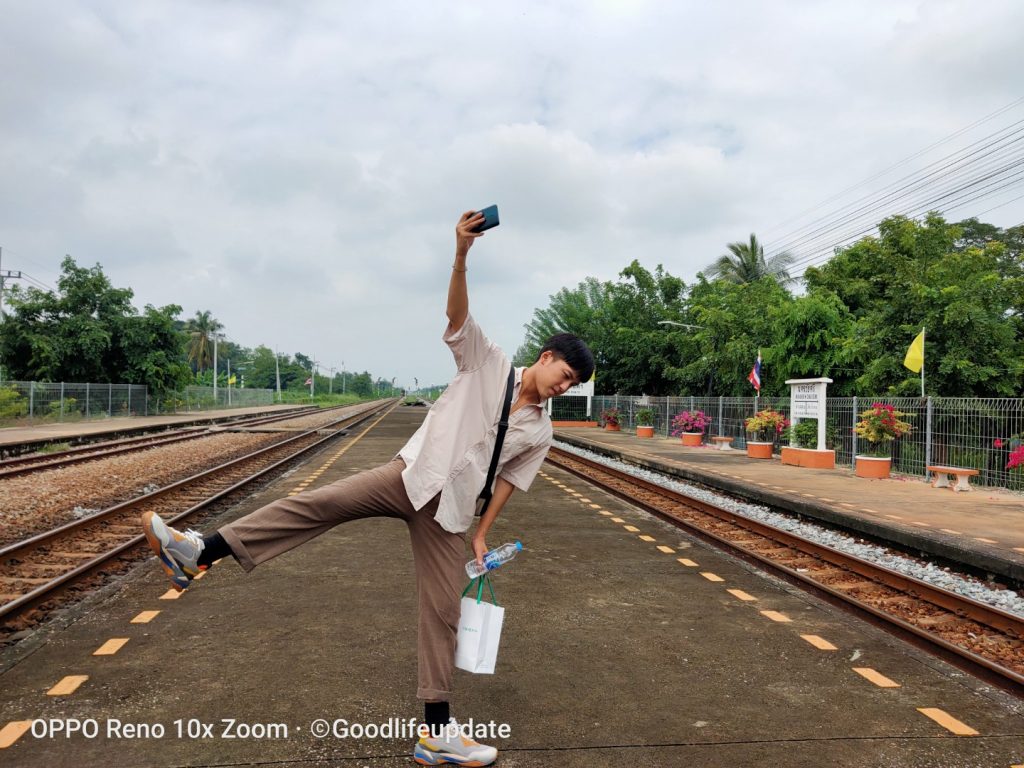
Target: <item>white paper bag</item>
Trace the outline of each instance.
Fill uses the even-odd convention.
[[[473,673],[494,674],[504,614],[503,607],[483,601],[478,593],[478,597],[463,597],[461,601],[461,613],[459,622],[455,663],[456,667]]]

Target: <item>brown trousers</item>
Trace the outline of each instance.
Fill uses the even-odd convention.
[[[376,516],[400,518],[407,522],[413,551],[419,611],[418,626],[418,699],[447,700],[451,692],[461,591],[465,581],[465,534],[448,533],[433,519],[439,501],[437,497],[420,510],[413,510],[400,475],[406,464],[398,457],[387,464],[346,478],[315,490],[280,499],[220,529],[222,535],[243,568],[247,571],[345,522]]]

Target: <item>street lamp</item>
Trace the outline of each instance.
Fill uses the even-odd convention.
[[[334,375],[337,370],[334,366],[328,369],[330,373],[329,388],[329,395],[333,395],[333,381]]]
[[[218,403],[217,396],[217,371],[218,341],[226,338],[224,334],[217,332],[213,332],[208,335],[214,340],[213,378],[213,391],[214,407],[217,407]]]
[[[315,390],[315,383],[316,367],[320,361],[312,360],[311,361],[310,391],[311,400],[313,399]]]

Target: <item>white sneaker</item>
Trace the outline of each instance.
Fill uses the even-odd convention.
[[[450,763],[466,766],[489,766],[497,759],[497,748],[483,745],[462,735],[455,718],[450,718],[449,724],[445,727],[443,736],[439,738],[429,734],[420,738],[414,750],[414,761],[422,765],[438,765]]]
[[[149,545],[158,558],[173,586],[178,591],[182,591],[188,587],[192,579],[207,567],[198,567],[197,560],[204,547],[202,534],[192,529],[182,533],[166,525],[155,512],[149,511],[142,514],[143,527]]]

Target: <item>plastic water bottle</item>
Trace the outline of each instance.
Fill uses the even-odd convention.
[[[486,553],[483,558],[483,566],[479,565],[475,559],[468,562],[465,569],[470,579],[476,578],[488,572],[513,559],[517,553],[523,548],[520,540],[513,543],[507,543]]]

